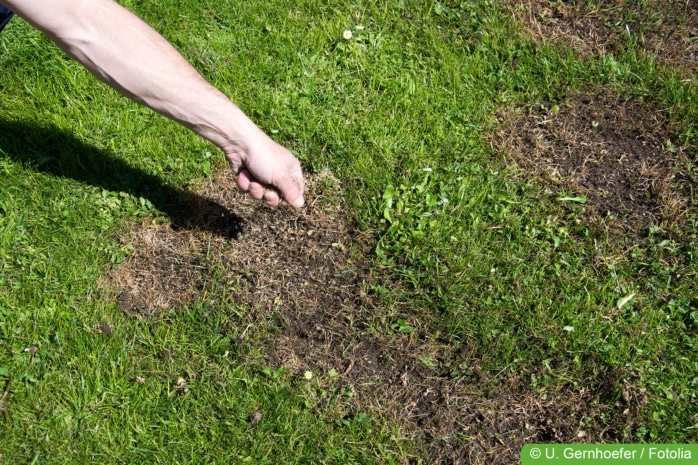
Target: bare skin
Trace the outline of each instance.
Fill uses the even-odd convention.
[[[129,98],[185,126],[217,145],[225,154],[238,178],[238,186],[253,197],[274,206],[284,202],[298,208],[304,204],[303,191],[303,176],[299,162],[289,151],[272,140],[223,94],[207,82],[162,36],[133,14],[111,0],[1,0],[3,4],[44,33],[64,51],[83,65],[99,79]]]

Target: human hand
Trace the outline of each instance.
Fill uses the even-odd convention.
[[[257,199],[262,199],[272,207],[284,202],[298,208],[304,204],[303,191],[303,175],[298,160],[287,150],[272,140],[260,129],[225,95],[205,80],[180,54],[172,45],[153,29],[119,4],[111,0],[0,0],[5,5],[43,31],[66,52],[85,66],[98,78],[129,98],[154,110],[192,130],[222,149],[238,177],[237,185]]]
[[[304,203],[304,182],[303,175],[299,161],[286,149],[271,139],[260,130],[252,142],[237,144],[233,147],[223,149],[232,169],[238,176],[237,183],[239,188],[250,193],[253,198],[264,201],[271,206],[276,206],[282,203],[288,204],[296,208],[302,207]]]

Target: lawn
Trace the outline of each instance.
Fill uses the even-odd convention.
[[[698,152],[695,5],[667,0],[564,2],[473,1],[319,2],[281,0],[209,3],[190,0],[149,2],[122,2],[160,32],[210,81],[231,97],[258,125],[300,157],[308,179],[305,207],[269,209],[242,195],[216,147],[108,89],[18,17],[0,35],[0,413],[0,463],[516,463],[523,444],[550,442],[695,443],[698,439]]]

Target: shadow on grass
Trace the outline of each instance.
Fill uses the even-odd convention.
[[[10,121],[0,117],[0,154],[39,171],[70,179],[111,191],[123,192],[149,200],[157,210],[167,215],[171,220],[173,229],[187,229],[205,231],[230,239],[237,239],[244,226],[244,219],[224,206],[210,199],[189,191],[169,186],[160,178],[128,164],[108,152],[86,144],[71,134],[52,126],[42,126],[24,121]]]

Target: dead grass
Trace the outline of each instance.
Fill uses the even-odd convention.
[[[659,61],[681,71],[688,80],[698,72],[698,32],[695,26],[698,22],[698,3],[694,0],[659,0],[644,2],[640,7],[637,2],[625,0],[611,0],[593,3],[584,1],[516,0],[505,0],[504,6],[532,37],[541,42],[560,41],[570,45],[584,55],[612,53],[626,47],[628,37],[635,39],[645,52],[657,57]]]
[[[680,231],[696,210],[696,181],[687,168],[692,165],[691,147],[673,146],[671,127],[661,110],[641,101],[623,98],[604,90],[589,90],[570,97],[559,105],[559,111],[537,108],[530,108],[523,114],[500,114],[502,128],[493,140],[494,147],[525,172],[539,176],[556,191],[586,196],[585,212],[596,218],[613,220],[609,224],[617,229],[619,233],[638,239],[646,238],[649,226],[658,226],[667,231]]]
[[[173,200],[173,204],[179,204],[189,213],[180,215],[177,221],[167,225],[142,224],[133,229],[121,242],[134,245],[134,253],[109,277],[117,289],[120,308],[127,312],[139,311],[149,315],[162,311],[185,306],[200,297],[205,282],[216,267],[226,269],[228,280],[236,283],[235,300],[240,301],[271,302],[289,299],[295,309],[307,311],[319,305],[318,297],[320,288],[330,285],[334,292],[326,294],[332,302],[322,302],[327,306],[333,306],[347,298],[342,289],[347,285],[340,268],[346,265],[353,242],[347,235],[347,223],[328,216],[330,208],[320,195],[311,199],[307,208],[298,212],[289,208],[269,209],[248,198],[237,190],[233,176],[225,172],[204,186],[200,193],[182,192],[181,198]],[[311,196],[315,185],[336,182],[329,173],[322,173],[309,181]],[[334,214],[340,208],[336,204]],[[316,208],[323,203],[323,209]]]
[[[129,236],[122,239],[125,243],[138,244],[133,255],[112,276],[113,283],[120,291],[118,298],[120,308],[125,312],[133,314],[146,314],[151,315],[156,312],[184,306],[192,302],[198,297],[207,272],[200,259],[202,244],[190,230],[171,231],[163,235],[163,228],[159,226],[144,226],[130,232]]]

